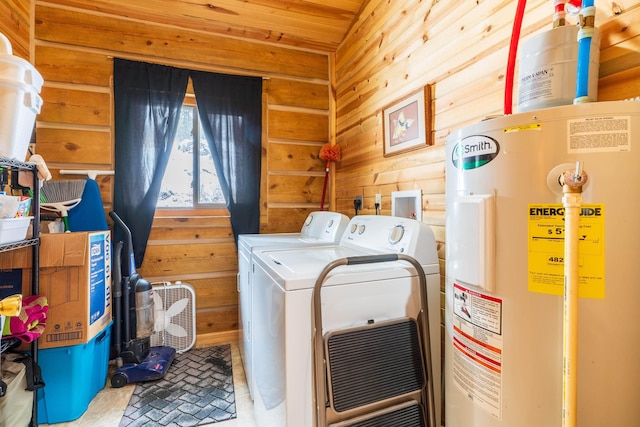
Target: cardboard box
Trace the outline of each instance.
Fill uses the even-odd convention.
[[[88,343],[112,321],[111,284],[111,240],[109,231],[42,234],[40,246],[39,294],[47,297],[49,308],[45,331],[39,339],[39,348],[54,348]],[[0,288],[9,291],[10,283],[19,280],[15,268],[21,268],[23,296],[31,294],[31,258],[28,253],[21,250],[1,254],[0,267]]]

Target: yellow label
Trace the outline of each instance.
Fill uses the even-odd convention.
[[[563,295],[564,291],[564,209],[562,204],[531,204],[529,208],[528,243],[528,291],[556,295]],[[604,281],[604,206],[597,204],[588,204],[581,207],[579,223],[578,265],[579,285],[579,296],[586,298],[604,298],[605,294]]]
[[[539,123],[530,123],[532,124],[527,124],[509,127],[504,128],[503,131],[504,133],[531,130],[540,130],[543,126]]]

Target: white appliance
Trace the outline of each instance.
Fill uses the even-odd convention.
[[[312,370],[313,359],[312,298],[314,284],[322,270],[331,262],[343,258],[386,253],[407,255],[417,260],[425,272],[428,298],[428,318],[436,412],[436,417],[439,424],[440,392],[440,277],[435,240],[429,225],[407,218],[362,215],[353,218],[339,243],[331,246],[257,250],[253,263],[252,305],[254,360],[254,413],[258,427],[310,427],[314,425],[315,410]],[[421,307],[419,296],[419,281],[416,271],[405,263],[395,261],[381,264],[367,264],[336,268],[329,273],[322,289],[323,331],[328,331],[404,317],[416,317]]]
[[[258,248],[274,247],[278,248],[333,244],[340,239],[349,222],[349,218],[343,214],[327,211],[317,211],[309,214],[303,224],[299,233],[257,234],[243,234],[238,236],[238,262],[239,268],[237,289],[239,293],[239,318],[241,327],[239,340],[240,344],[240,350],[250,394],[253,398],[253,356],[251,340],[251,289],[252,275],[251,262],[254,251]]]
[[[445,367],[445,402],[447,427],[561,426],[563,414],[563,350],[564,232],[562,190],[557,178],[565,171],[573,170],[579,161],[589,177],[582,193],[579,248],[580,297],[578,307],[577,414],[579,427],[640,425],[640,325],[636,303],[640,300],[637,267],[640,248],[640,223],[635,215],[640,205],[640,103],[630,101],[593,103],[550,108],[484,121],[457,131],[448,137],[446,151],[447,209]]]

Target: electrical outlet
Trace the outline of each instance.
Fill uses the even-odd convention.
[[[355,196],[354,201],[354,207],[359,210],[363,208],[363,196],[361,195],[357,195],[359,196]]]
[[[379,205],[377,206],[381,206],[381,201],[382,195],[380,194],[376,194],[375,197],[375,203]]]

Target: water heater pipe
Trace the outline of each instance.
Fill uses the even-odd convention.
[[[563,392],[562,427],[577,427],[577,388],[578,332],[578,288],[579,284],[578,267],[579,225],[580,212],[582,201],[582,188],[587,181],[587,174],[582,169],[581,163],[577,161],[575,170],[570,170],[563,173],[560,180],[563,187],[563,204],[565,215],[564,250],[564,299],[563,322]]]
[[[514,77],[517,50],[525,7],[526,5],[526,0],[518,0],[512,31],[505,80],[504,112],[505,116],[512,114],[513,95]]]
[[[588,91],[589,81],[590,55],[592,38],[594,33],[595,15],[594,0],[583,0],[579,17],[580,21],[580,28],[578,34],[578,48],[577,69],[576,96],[574,100],[574,104],[585,103],[589,102],[589,95]]]
[[[566,3],[566,11],[571,14],[574,15],[578,14],[581,8],[582,2],[582,0],[567,0]]]
[[[553,29],[560,26],[564,26],[566,24],[565,15],[566,17],[565,6],[565,0],[554,0],[554,6],[553,25]]]

